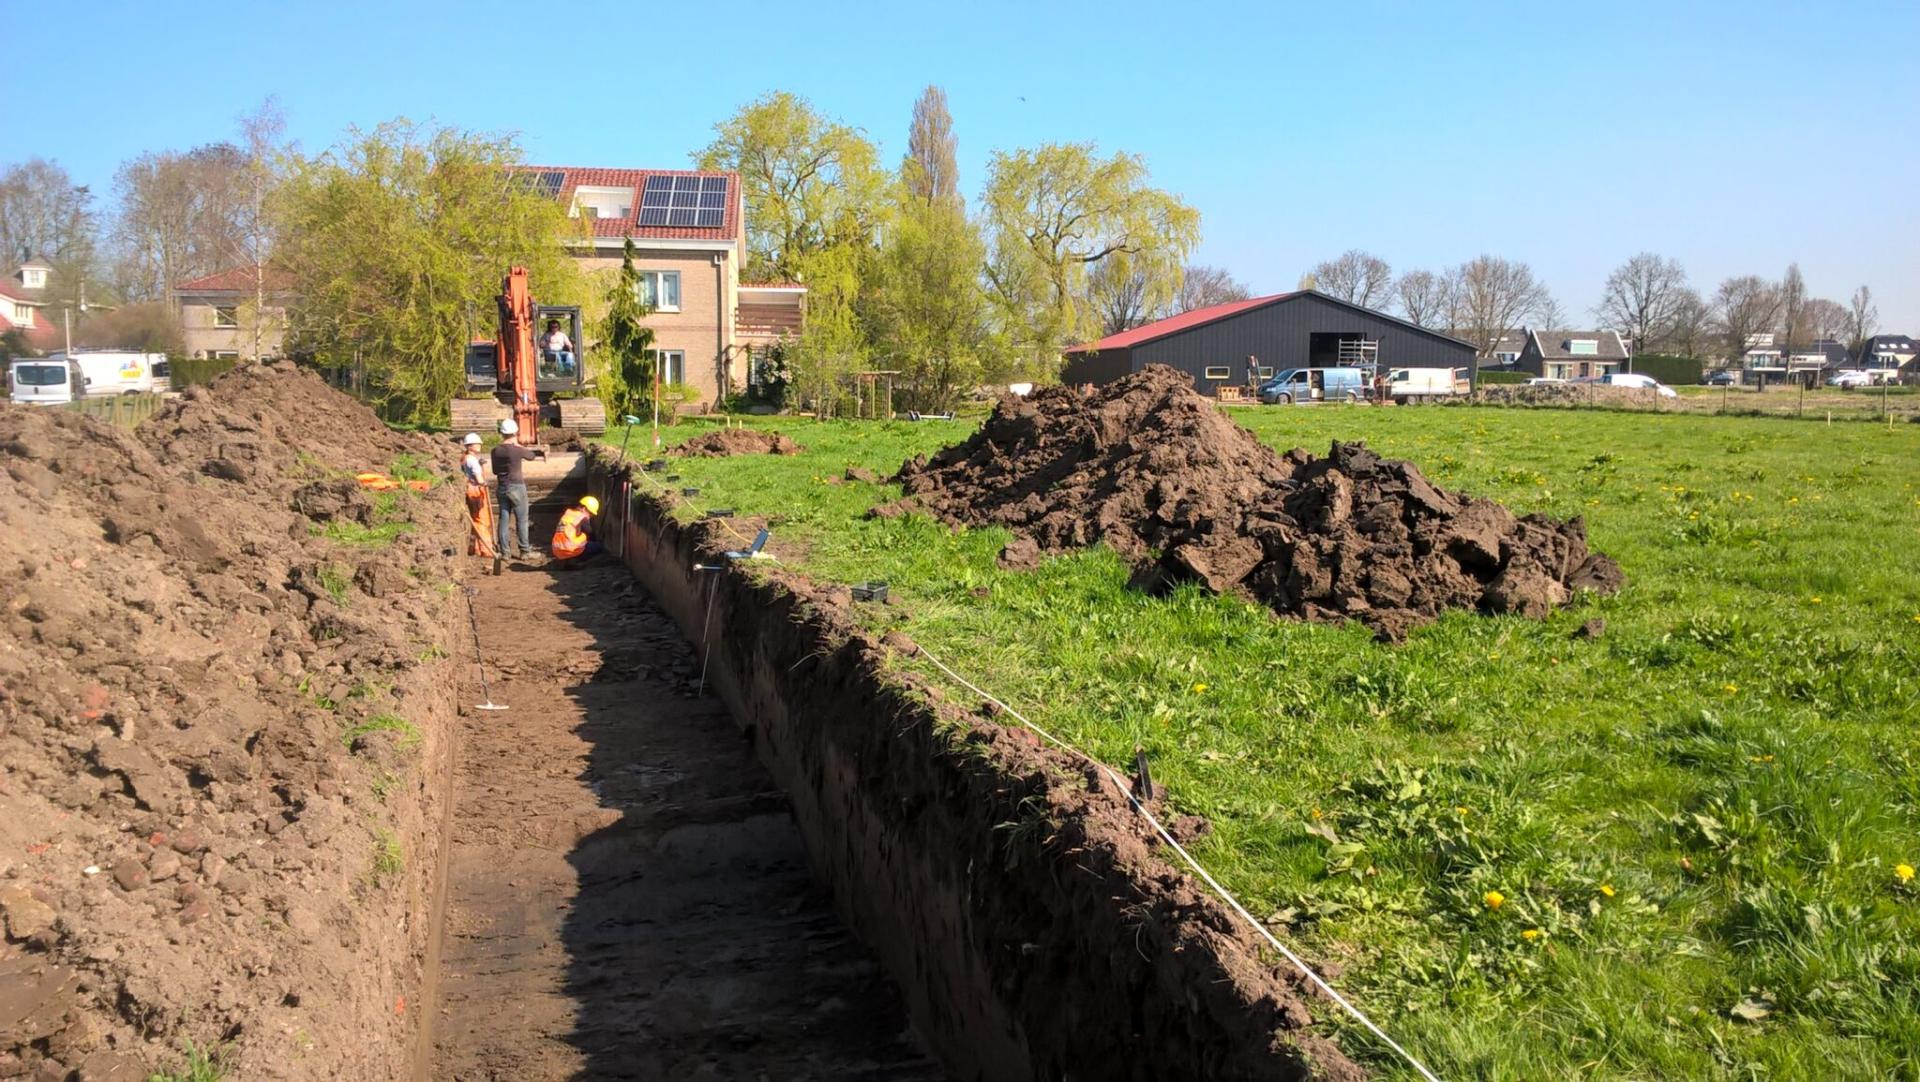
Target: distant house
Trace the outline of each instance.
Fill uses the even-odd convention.
[[[1523,346],[1513,367],[1538,377],[1567,380],[1603,377],[1612,372],[1624,370],[1629,354],[1619,334],[1610,330],[1574,330],[1540,331],[1528,329],[1525,333]]]
[[[175,293],[187,356],[208,359],[270,359],[282,356],[286,326],[286,309],[290,294],[291,277],[270,266],[256,280],[256,269],[250,266],[220,272],[176,284]],[[259,303],[263,286],[266,299],[264,306]]]
[[[641,300],[653,310],[645,323],[653,333],[662,375],[667,381],[690,386],[708,403],[752,380],[754,372],[785,344],[798,336],[804,317],[806,286],[790,282],[753,283],[741,280],[746,254],[746,211],[738,173],[560,166],[523,166],[513,169],[515,181],[564,203],[573,217],[588,219],[590,239],[572,249],[586,271],[602,273],[620,266],[624,247],[630,240],[636,248]]]
[[[1876,335],[1866,340],[1855,359],[1857,367],[1874,373],[1876,380],[1889,381],[1904,378],[1920,378],[1920,347],[1911,335]]]
[[[1805,345],[1784,347],[1781,359],[1786,371],[1786,377],[1790,382],[1803,383],[1810,386],[1820,381],[1824,373],[1828,373],[1844,365],[1851,355],[1844,344],[1830,340],[1819,340]]]
[[[1526,330],[1506,331],[1489,352],[1487,359],[1483,362],[1482,367],[1496,367],[1504,369],[1511,369],[1515,367],[1526,345],[1527,335]]]
[[[1745,373],[1743,380],[1751,376],[1752,381],[1763,384],[1769,380],[1783,378],[1787,372],[1784,347],[1776,344],[1776,335],[1770,332],[1748,334],[1745,351],[1736,360],[1737,365]]]
[[[50,307],[49,285],[52,268],[45,260],[31,258],[18,266],[5,278],[0,280],[0,333],[16,330],[20,331],[28,347],[41,353],[60,348],[63,341],[63,334],[54,309]]]
[[[1063,382],[1103,384],[1141,370],[1147,364],[1166,364],[1189,373],[1198,391],[1212,396],[1225,387],[1247,387],[1289,368],[1348,366],[1385,369],[1399,367],[1465,368],[1473,364],[1475,351],[1471,343],[1311,290],[1305,290],[1210,306],[1157,321],[1067,350]]]

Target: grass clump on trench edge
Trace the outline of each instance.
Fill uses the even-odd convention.
[[[1115,765],[1144,745],[1177,810],[1207,815],[1216,828],[1195,853],[1283,938],[1345,969],[1337,984],[1443,1077],[1889,1077],[1920,1064],[1920,738],[1920,428],[1692,415],[1333,406],[1232,411],[1271,446],[1325,453],[1329,439],[1365,439],[1377,452],[1414,461],[1438,484],[1501,500],[1516,511],[1586,516],[1593,544],[1626,569],[1625,591],[1535,620],[1453,613],[1394,647],[1374,643],[1365,629],[1288,622],[1255,605],[1185,587],[1162,599],[1127,590],[1125,565],[1104,549],[1064,554],[1027,573],[996,568],[1004,530],[953,530],[922,517],[863,519],[898,487],[836,481],[850,465],[890,475],[903,458],[963,439],[972,422],[758,422],[796,438],[804,454],[673,461],[701,505],[773,518],[772,553],[819,581],[887,580],[909,616],[898,625],[1037,722]],[[1386,1078],[1410,1077],[1406,1067],[1335,1013],[1344,1046]],[[889,607],[860,607],[876,630],[902,618]],[[1571,634],[1593,617],[1607,622],[1598,640]],[[706,429],[670,429],[670,443]]]

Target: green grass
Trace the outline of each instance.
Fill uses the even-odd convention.
[[[345,606],[352,583],[351,570],[334,565],[319,568],[318,576],[321,587],[326,591],[336,605]]]
[[[349,727],[342,732],[342,743],[350,750],[360,737],[376,732],[391,731],[399,734],[399,746],[403,749],[410,749],[417,746],[422,740],[422,735],[417,727],[407,719],[391,713],[380,713]]]
[[[1920,893],[1893,870],[1920,858],[1920,426],[1827,425],[1717,416],[1483,409],[1348,409],[1236,410],[1233,416],[1278,448],[1355,438],[1420,465],[1440,484],[1503,500],[1517,511],[1586,516],[1594,545],[1623,564],[1627,589],[1538,621],[1452,614],[1393,647],[1374,643],[1363,628],[1305,625],[1189,588],[1159,599],[1128,591],[1123,563],[1103,549],[1067,554],[1024,574],[995,568],[1002,530],[954,531],[921,517],[864,520],[896,487],[827,483],[852,464],[889,475],[902,459],[966,435],[969,423],[783,423],[808,453],[673,462],[700,503],[773,518],[772,553],[821,581],[889,580],[903,607],[865,607],[873,627],[896,624],[1045,726],[1116,765],[1144,745],[1175,806],[1214,821],[1197,854],[1284,937],[1346,970],[1338,983],[1445,1078],[1913,1078],[1920,1069]],[[1356,1027],[1341,1042],[1386,1078],[1410,1074]],[[1598,641],[1569,635],[1593,616],[1608,622]]]
[[[375,852],[370,874],[371,881],[377,886],[401,875],[405,866],[404,850],[397,836],[392,830],[378,826],[374,829],[375,843]]]
[[[227,1066],[224,1054],[219,1049],[210,1054],[189,1041],[185,1045],[185,1060],[177,1070],[150,1073],[147,1082],[219,1082],[227,1076]]]

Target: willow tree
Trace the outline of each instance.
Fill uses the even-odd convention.
[[[546,303],[579,303],[585,290],[585,278],[564,245],[579,238],[584,219],[571,220],[564,205],[529,185],[511,169],[521,156],[512,138],[395,120],[368,131],[352,129],[341,144],[315,157],[293,160],[272,204],[281,229],[278,260],[291,275],[290,349],[331,367],[354,367],[367,373],[367,389],[391,419],[415,422],[443,419],[447,402],[463,388],[465,348],[472,335],[493,335],[500,283],[512,265],[528,266],[536,296]]]
[[[1200,213],[1173,194],[1152,186],[1142,158],[1122,153],[1100,159],[1092,144],[1049,144],[1036,149],[993,155],[982,207],[989,242],[986,276],[1005,329],[1036,375],[1052,375],[1065,347],[1096,336],[1101,327],[1097,307],[1089,299],[1089,275],[1102,262],[1115,260],[1146,281],[1142,307],[1156,311],[1171,302],[1180,287],[1185,259],[1199,239]]]

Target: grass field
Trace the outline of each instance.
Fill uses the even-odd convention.
[[[1750,418],[1571,411],[1334,408],[1236,411],[1235,417],[1278,448],[1362,437],[1384,454],[1412,459],[1441,484],[1504,500],[1516,510],[1587,516],[1594,545],[1623,564],[1627,589],[1537,622],[1457,613],[1389,647],[1359,629],[1287,623],[1252,605],[1187,589],[1157,600],[1127,590],[1122,563],[1102,550],[1060,556],[1027,573],[995,568],[1003,531],[952,532],[923,518],[864,520],[865,509],[897,494],[894,486],[825,483],[853,464],[890,474],[903,457],[964,437],[968,423],[784,423],[806,455],[675,462],[700,503],[773,518],[772,551],[820,580],[887,579],[904,606],[869,608],[876,626],[892,620],[1043,725],[1117,764],[1143,744],[1176,805],[1215,823],[1197,853],[1278,933],[1344,970],[1337,982],[1444,1078],[1864,1078],[1920,1076],[1920,878],[1920,680],[1920,426],[1831,425]],[[1354,1027],[1342,1043],[1387,1078],[1409,1074]],[[1593,616],[1608,625],[1597,641],[1570,635]]]

